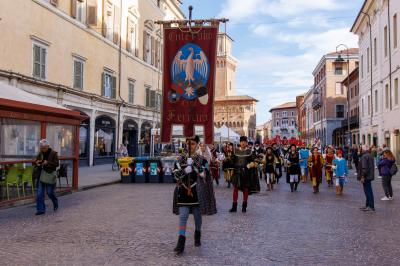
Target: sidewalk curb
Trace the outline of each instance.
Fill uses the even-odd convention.
[[[101,183],[90,185],[79,187],[78,188],[75,192],[79,192],[88,190],[101,187],[112,185],[116,184],[121,183],[121,180],[115,180],[113,181]]]

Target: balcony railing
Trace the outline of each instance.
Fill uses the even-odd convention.
[[[320,109],[318,108],[322,107],[322,102],[320,98],[319,97],[315,97],[312,102],[312,108],[315,109]]]
[[[351,117],[350,118],[350,125],[351,127],[356,126],[360,125],[359,124],[359,117],[357,116],[353,116]],[[345,119],[343,120],[342,121],[342,127],[347,127],[348,125],[348,121],[349,120]]]

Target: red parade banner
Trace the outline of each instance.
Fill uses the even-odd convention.
[[[199,125],[204,127],[205,144],[212,144],[214,139],[213,111],[214,95],[215,73],[215,66],[218,31],[218,25],[213,26],[192,27],[190,31],[185,27],[181,28],[164,27],[164,56],[163,87],[163,97],[161,141],[168,144],[171,140],[173,125],[184,125],[184,137],[193,137],[195,134],[194,127]]]

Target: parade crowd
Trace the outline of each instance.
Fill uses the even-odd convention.
[[[387,201],[393,200],[392,178],[397,172],[396,160],[392,152],[385,146],[378,149],[364,145],[351,148],[347,147],[319,146],[307,147],[303,144],[299,148],[295,144],[285,145],[274,143],[270,145],[262,145],[258,142],[250,143],[245,136],[240,137],[240,143],[236,148],[233,143],[227,143],[222,146],[208,145],[201,143],[198,136],[186,139],[186,149],[180,156],[174,167],[174,172],[177,183],[174,193],[173,212],[179,216],[178,242],[174,252],[179,255],[184,251],[186,238],[186,226],[189,214],[193,214],[195,221],[195,246],[201,246],[201,237],[202,215],[213,215],[217,213],[215,197],[213,187],[214,182],[219,186],[222,173],[229,189],[233,185],[232,206],[229,213],[237,213],[239,192],[243,194],[241,208],[243,213],[247,212],[249,195],[260,192],[262,179],[266,182],[268,192],[272,193],[275,185],[280,183],[284,175],[292,193],[296,193],[300,182],[304,184],[310,182],[314,194],[318,194],[324,179],[329,188],[335,188],[338,196],[343,195],[345,187],[349,180],[349,169],[354,163],[357,179],[362,184],[366,199],[365,205],[360,208],[363,212],[375,212],[372,182],[375,178],[376,168],[382,181],[382,186],[385,196],[380,200]]]

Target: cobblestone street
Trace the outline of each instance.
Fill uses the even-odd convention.
[[[328,189],[324,183],[320,195],[313,195],[309,184],[300,186],[300,192],[290,194],[288,185],[284,183],[279,184],[275,192],[265,192],[264,183],[262,193],[250,197],[248,213],[228,214],[231,203],[231,191],[223,186],[216,188],[218,215],[203,218],[203,244],[201,248],[194,248],[193,241],[194,226],[192,216],[190,219],[186,249],[183,257],[176,257],[172,251],[176,243],[178,218],[171,213],[173,185],[163,184],[118,184],[72,194],[60,198],[60,209],[55,215],[51,209],[45,216],[34,217],[34,206],[26,206],[0,211],[0,260],[2,265],[184,265],[191,263],[197,265],[370,265],[398,265],[400,254],[398,246],[400,235],[398,228],[400,217],[400,202],[397,197],[394,202],[383,202],[378,199],[383,195],[379,179],[373,182],[377,213],[363,213],[357,209],[365,203],[361,187],[353,176],[342,197],[337,197],[332,189]],[[399,190],[395,186],[395,198]]]

